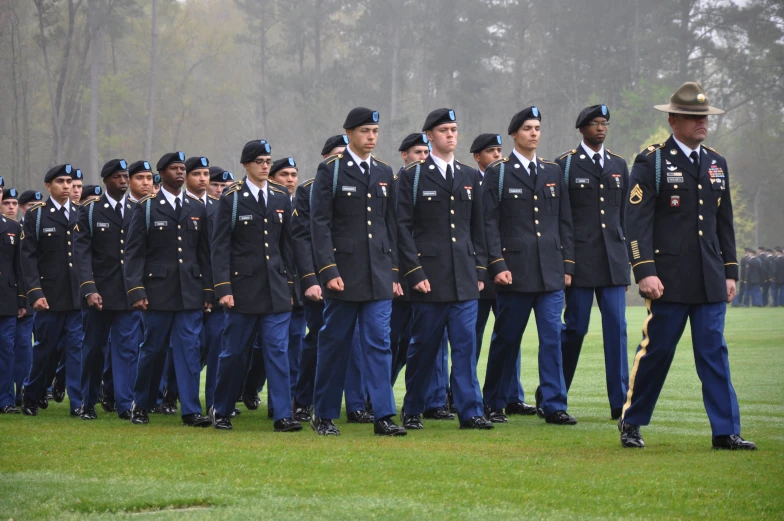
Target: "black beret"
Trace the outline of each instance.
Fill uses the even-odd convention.
[[[343,129],[352,129],[364,125],[377,125],[379,122],[379,112],[363,107],[358,107],[353,109],[349,112],[343,125]]]
[[[208,158],[204,157],[189,157],[185,162],[186,173],[191,172],[192,170],[209,167],[209,162]]]
[[[160,185],[161,183],[161,178],[160,174],[157,173],[153,175],[153,184],[156,185]]]
[[[101,171],[101,177],[105,178],[110,176],[117,172],[126,171],[128,168],[127,162],[123,159],[113,159],[107,162],[106,162]]]
[[[83,174],[81,170],[80,169],[76,169],[72,176],[72,179],[75,181],[82,181],[83,179]]]
[[[41,201],[43,198],[41,193],[37,191],[31,190],[25,190],[19,197],[17,202],[21,205],[26,204],[32,202]]]
[[[446,123],[455,122],[456,118],[454,110],[446,108],[440,108],[430,112],[426,118],[422,131],[425,132],[439,125]]]
[[[75,171],[71,164],[61,164],[63,165],[58,165],[52,168],[46,173],[44,181],[48,183],[58,177],[65,176],[71,177],[73,180],[75,177]]]
[[[279,171],[286,168],[297,168],[294,158],[289,157],[275,160],[269,172],[269,176],[272,176]]]
[[[159,160],[156,165],[156,170],[159,172],[164,170],[172,164],[177,163],[184,163],[185,157],[184,153],[180,151],[176,152],[171,152],[163,155]]]
[[[214,166],[209,166],[210,176],[210,182],[231,182],[235,179],[232,173],[223,169],[222,167]]]
[[[4,200],[9,199],[17,200],[18,201],[19,194],[17,189],[15,188],[10,188],[9,190],[4,192],[3,195],[2,199]]]
[[[100,185],[86,185],[83,190],[80,198],[80,202],[81,202],[90,197],[96,196],[100,196],[104,193]]]
[[[0,176],[0,188],[3,188],[4,186],[4,180],[2,176]]]
[[[522,126],[525,121],[535,119],[541,121],[542,117],[541,113],[537,107],[531,106],[519,112],[512,117],[508,129],[508,134],[510,135],[517,131]]]
[[[335,148],[340,147],[344,147],[348,145],[349,141],[348,136],[344,134],[340,134],[331,137],[327,139],[321,152],[322,156],[327,154]]]
[[[243,148],[241,156],[240,163],[245,164],[250,163],[260,156],[271,156],[271,146],[267,141],[262,139],[263,140],[254,140],[246,143]]]
[[[777,252],[784,252],[784,249],[780,246],[778,247],[776,247],[775,250]]]
[[[502,139],[500,134],[494,134],[484,133],[476,137],[471,146],[470,153],[478,153],[488,148],[495,147],[502,147]]]
[[[149,162],[144,160],[140,160],[133,163],[129,166],[128,170],[131,177],[136,174],[139,173],[149,172],[152,173],[151,166]]]
[[[415,146],[429,146],[429,141],[424,131],[419,133],[412,133],[405,137],[400,146],[399,149],[400,152],[406,151]]]
[[[604,117],[608,122],[610,118],[610,112],[606,105],[603,104],[599,105],[594,105],[586,108],[581,111],[577,119],[575,128],[580,128],[590,122],[597,117]]]

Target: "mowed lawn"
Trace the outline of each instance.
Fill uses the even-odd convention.
[[[0,520],[183,519],[589,519],[784,519],[784,309],[729,309],[726,330],[735,387],[739,396],[744,437],[755,441],[761,449],[753,453],[711,451],[710,433],[687,330],[650,426],[642,430],[648,447],[643,450],[623,450],[607,404],[598,310],[594,309],[592,325],[570,396],[570,411],[580,422],[574,427],[551,426],[533,417],[514,417],[491,432],[459,431],[457,422],[425,421],[425,429],[394,440],[372,436],[372,426],[337,423],[343,434],[338,438],[319,438],[308,428],[297,434],[274,434],[263,403],[257,412],[243,412],[230,432],[182,427],[178,417],[153,416],[148,426],[134,426],[100,410],[97,422],[69,418],[67,404],[53,404],[36,418],[0,416]],[[531,400],[537,380],[535,327],[532,322],[523,344],[523,384]],[[628,309],[630,366],[645,313],[643,306]],[[479,372],[483,382],[489,329]],[[401,381],[395,390],[399,408],[404,391]]]

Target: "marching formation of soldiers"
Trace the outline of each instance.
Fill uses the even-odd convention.
[[[784,306],[784,248],[778,246],[773,249],[760,246],[757,250],[750,248],[744,248],[745,253],[740,262],[740,272],[738,296],[733,303],[733,307],[765,307],[769,306],[774,307]]]
[[[88,421],[97,418],[96,405],[140,426],[153,415],[179,412],[184,425],[230,430],[241,400],[250,411],[260,408],[259,394],[266,382],[268,414],[276,432],[300,431],[306,421],[318,435],[335,435],[344,397],[348,423],[372,423],[375,435],[400,436],[425,427],[424,420],[455,420],[461,429],[493,429],[511,414],[537,416],[552,425],[575,425],[578,420],[568,412],[568,399],[595,298],[602,321],[608,403],[624,447],[645,447],[639,428],[648,424],[688,318],[715,449],[756,449],[741,437],[737,399],[730,378],[723,319],[739,278],[752,303],[784,303],[784,256],[778,247],[775,263],[749,252],[739,267],[736,256],[728,171],[724,157],[702,143],[707,134],[707,115],[720,114],[697,83],[685,83],[660,110],[668,114],[673,136],[640,152],[630,175],[625,160],[604,147],[611,115],[607,105],[588,106],[577,117],[580,145],[550,162],[537,154],[544,116],[535,105],[515,113],[507,128],[512,152],[504,158],[500,133],[480,134],[469,147],[476,165],[456,161],[459,116],[447,107],[428,114],[420,131],[406,136],[399,148],[404,165],[398,172],[372,154],[379,139],[380,113],[360,106],[348,112],[342,133],[327,139],[315,178],[299,185],[295,158],[274,158],[267,140],[250,141],[241,149],[242,181],[203,157],[167,152],[155,163],[111,159],[101,169],[102,186],[82,185],[82,173],[67,163],[53,167],[44,176],[48,198],[38,192],[3,192],[0,330],[0,413],[32,416],[68,395],[71,415]],[[630,267],[649,311],[631,371],[627,357],[626,291],[630,283]],[[539,384],[527,403],[520,377],[521,343],[533,311],[537,331]],[[484,382],[480,385],[477,364],[490,311],[495,315]],[[398,410],[392,388],[402,373],[406,395]],[[206,366],[205,409],[200,400],[200,376]]]

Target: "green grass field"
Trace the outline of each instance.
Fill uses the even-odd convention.
[[[374,438],[371,426],[339,423],[341,438],[318,438],[309,428],[295,434],[274,434],[263,404],[257,412],[243,411],[230,432],[184,428],[177,417],[153,416],[149,426],[135,426],[99,409],[99,421],[89,422],[69,418],[67,404],[53,404],[36,418],[0,416],[0,520],[185,519],[310,519],[784,519],[784,309],[730,309],[726,328],[734,384],[740,400],[744,437],[755,441],[761,449],[753,453],[712,451],[709,427],[687,333],[682,342],[650,426],[642,430],[648,447],[642,451],[621,449],[616,424],[610,420],[606,396],[598,310],[594,309],[593,321],[570,396],[570,412],[580,420],[576,427],[551,426],[533,417],[514,417],[491,432],[460,431],[456,422],[425,421],[425,430],[398,439]],[[523,344],[523,385],[531,395],[537,383],[534,320]],[[630,363],[639,338],[645,309],[629,308]],[[402,383],[395,388],[398,406],[402,403]],[[482,356],[480,382],[485,378]]]

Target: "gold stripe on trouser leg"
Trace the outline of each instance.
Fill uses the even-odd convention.
[[[649,343],[648,330],[648,325],[653,316],[651,309],[651,299],[646,299],[645,301],[648,314],[643,324],[642,330],[643,334],[643,338],[640,344],[640,348],[635,357],[632,371],[630,377],[626,403],[624,405],[622,415],[622,419],[625,415],[625,411],[630,407],[632,401],[632,397],[635,379],[641,358],[647,353],[647,347]]]

